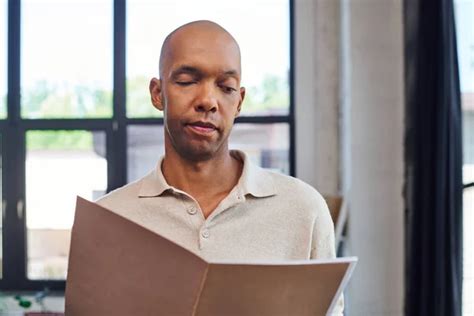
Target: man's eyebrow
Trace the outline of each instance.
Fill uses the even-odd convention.
[[[183,66],[180,66],[176,69],[172,71],[171,75],[172,77],[176,77],[182,74],[188,74],[197,76],[201,76],[204,74],[199,69],[191,66],[185,65],[181,65]]]
[[[193,66],[186,65],[182,65],[177,68],[171,72],[171,77],[174,78],[178,77],[179,75],[186,74],[201,77],[202,77],[206,74],[201,70]],[[220,76],[225,77],[233,77],[238,79],[239,77],[239,72],[236,70],[232,69],[230,70],[222,70]]]
[[[228,77],[232,77],[239,78],[239,72],[238,74],[237,70],[228,70],[223,72],[223,76]]]
[[[238,74],[237,70],[232,70],[234,69],[222,72],[225,74],[223,75],[233,76],[237,76]]]

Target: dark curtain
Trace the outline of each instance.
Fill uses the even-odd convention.
[[[405,305],[406,315],[423,315],[461,316],[462,306],[462,155],[461,110],[453,0],[405,0],[404,4],[405,17],[406,135],[406,148],[405,155],[407,180],[405,189],[406,205],[406,288]]]

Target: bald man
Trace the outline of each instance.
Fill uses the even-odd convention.
[[[241,87],[241,62],[239,46],[233,37],[222,27],[210,21],[197,21],[182,26],[171,33],[164,42],[160,58],[160,78],[152,78],[149,87],[152,106],[163,112],[164,120],[165,155],[159,161],[156,168],[143,178],[114,191],[99,200],[99,204],[177,243],[207,260],[224,260],[251,261],[264,259],[289,260],[335,257],[334,233],[333,224],[325,201],[317,191],[298,179],[269,171],[252,164],[247,156],[241,151],[229,151],[228,140],[235,118],[239,115],[245,95],[245,88]],[[342,298],[336,309],[335,314],[342,313]]]

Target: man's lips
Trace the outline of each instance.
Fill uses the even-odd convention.
[[[213,124],[209,122],[199,121],[198,122],[194,122],[186,124],[187,128],[188,127],[195,132],[199,133],[200,134],[208,134],[213,132],[217,130],[217,127]]]

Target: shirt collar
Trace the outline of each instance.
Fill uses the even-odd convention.
[[[265,197],[275,195],[276,191],[274,185],[273,180],[268,171],[256,165],[250,161],[250,159],[244,152],[236,150],[232,150],[231,153],[234,157],[243,161],[243,167],[242,174],[237,185],[238,188],[242,195],[246,195],[249,194],[255,197]]]
[[[162,156],[154,170],[147,175],[142,179],[142,183],[139,192],[138,197],[154,197],[159,196],[165,192],[169,190],[174,191],[173,187],[169,185],[166,181],[162,172],[161,167],[164,157]]]
[[[238,193],[244,196],[249,194],[255,197],[268,197],[276,194],[276,192],[272,178],[269,172],[251,162],[249,158],[244,152],[236,150],[231,150],[230,153],[236,158],[243,162],[243,168],[241,176],[237,184]],[[142,182],[138,196],[141,197],[154,197],[162,195],[165,191],[179,191],[171,186],[167,183],[162,172],[161,167],[164,157],[164,155],[159,161],[155,169],[142,179]]]

